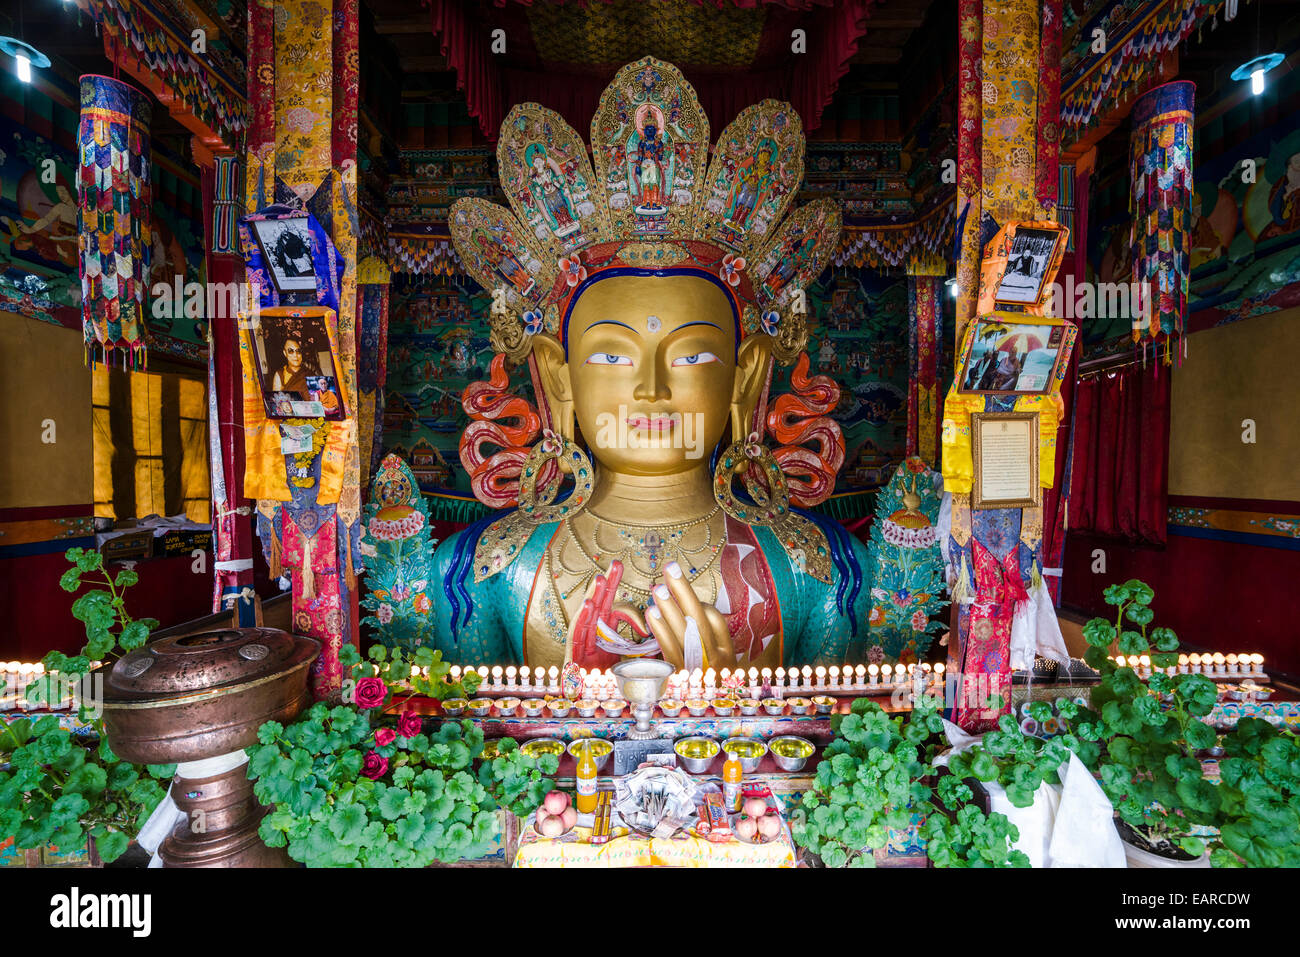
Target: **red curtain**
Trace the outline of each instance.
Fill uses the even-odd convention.
[[[769,97],[790,102],[803,119],[805,131],[818,128],[823,109],[832,101],[839,80],[848,70],[859,40],[867,30],[869,11],[879,0],[737,0],[737,6],[752,7],[767,4],[808,13],[807,53],[798,58],[798,68],[723,72],[684,67],[683,72],[694,84],[714,137],[744,108]],[[432,26],[441,53],[456,72],[456,86],[465,93],[470,115],[477,119],[483,135],[494,142],[510,104],[535,101],[558,112],[581,134],[586,134],[602,93],[612,77],[512,69],[490,51],[490,36],[477,17],[466,14],[464,0],[429,0]],[[505,6],[505,0],[495,0],[495,6]]]
[[[1077,382],[1075,397],[1074,455],[1069,506],[1069,526],[1075,530],[1122,538],[1133,543],[1164,545],[1166,538],[1170,370],[1156,362],[1144,369],[1137,365]]]

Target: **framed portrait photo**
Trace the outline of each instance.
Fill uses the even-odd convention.
[[[1037,412],[1007,413],[971,413],[973,476],[970,507],[977,509],[1036,507],[1042,505],[1038,471],[1039,455],[1039,417]]]
[[[1016,224],[1007,246],[1004,270],[1000,276],[994,298],[995,303],[1029,307],[1039,306],[1045,299],[1049,285],[1059,268],[1069,234],[1063,227],[1048,223]]]
[[[324,307],[310,308],[274,307],[262,311],[257,325],[248,330],[252,350],[256,360],[263,393],[265,411],[268,418],[308,418],[343,419],[346,413],[336,358],[327,320],[331,311]]]
[[[965,360],[959,373],[958,392],[1015,395],[1047,394],[1055,388],[1055,376],[1061,362],[1068,362],[1076,331],[1073,325],[1056,320],[1018,321],[995,313],[974,320],[968,333],[969,347],[964,350]]]
[[[252,220],[248,223],[259,246],[270,278],[280,293],[315,292],[317,287],[313,258],[313,240],[306,215],[287,218]]]

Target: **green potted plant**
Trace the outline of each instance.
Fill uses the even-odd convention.
[[[26,699],[33,705],[57,706],[76,687],[79,721],[84,727],[75,735],[54,715],[19,718],[0,728],[0,766],[8,764],[8,770],[0,770],[0,842],[12,837],[18,849],[34,849],[51,846],[64,854],[88,847],[90,863],[110,863],[122,855],[165,794],[164,782],[174,774],[174,766],[137,766],[117,759],[108,744],[91,682],[86,681],[92,661],[107,661],[145,644],[156,620],[131,618],[125,608],[125,591],[139,580],[134,570],[122,570],[110,576],[98,551],[75,548],[65,554],[73,564],[60,579],[61,588],[73,594],[88,584],[97,586],[81,594],[72,604],[73,615],[85,624],[87,643],[76,657],[53,651],[42,660],[47,674],[26,688]]]
[[[1095,726],[1102,745],[1095,770],[1119,817],[1118,825],[1131,867],[1209,866],[1202,829],[1215,827],[1220,806],[1220,791],[1204,777],[1198,753],[1216,746],[1217,732],[1202,719],[1210,714],[1218,697],[1214,682],[1202,674],[1166,675],[1161,669],[1177,664],[1178,637],[1167,627],[1151,627],[1153,591],[1145,582],[1131,580],[1105,588],[1104,600],[1115,609],[1115,619],[1093,618],[1082,629],[1089,646],[1084,660],[1103,676],[1092,692],[1089,723]],[[1107,655],[1112,645],[1130,659],[1148,654],[1155,669],[1145,683],[1131,666],[1120,666]]]
[[[1293,732],[1277,729],[1262,719],[1246,717],[1239,720],[1234,728],[1222,738],[1224,756],[1219,763],[1220,777],[1219,835],[1211,843],[1211,862],[1215,867],[1300,867],[1300,742]]]
[[[836,734],[816,768],[814,782],[790,817],[793,839],[827,867],[874,867],[874,851],[887,845],[889,830],[910,827],[915,813],[925,816],[920,828],[930,860],[938,867],[1028,866],[1027,857],[1011,847],[1019,834],[1003,814],[987,814],[973,802],[973,789],[959,777],[941,772],[933,763],[941,742],[942,724],[932,698],[919,696],[907,718],[887,714],[867,697],[855,700],[850,714],[831,718]]]
[[[522,817],[539,807],[559,763],[555,756],[527,757],[511,739],[503,739],[493,760],[483,760],[484,738],[481,730],[471,721],[445,721],[434,734],[425,734],[420,717],[410,710],[390,717],[385,712],[428,680],[446,686],[440,673],[445,667],[435,653],[419,648],[414,660],[429,659],[432,679],[410,679],[410,659],[381,646],[371,649],[371,660],[363,662],[352,646],[345,646],[344,663],[351,668],[352,683],[342,704],[332,707],[320,701],[288,728],[270,721],[259,730],[260,745],[250,749],[249,774],[259,801],[271,807],[258,832],[268,846],[287,847],[290,857],[309,866],[418,867],[478,857],[490,851],[499,831],[498,807]]]

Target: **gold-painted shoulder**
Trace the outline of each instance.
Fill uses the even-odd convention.
[[[816,524],[801,516],[790,513],[770,528],[782,544],[796,569],[810,575],[824,584],[832,583],[833,567],[828,542],[823,532]]]

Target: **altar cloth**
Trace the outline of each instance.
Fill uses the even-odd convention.
[[[729,867],[733,868],[796,867],[796,853],[788,828],[784,823],[778,836],[763,844],[748,844],[734,838],[726,842],[716,842],[686,834],[673,838],[650,838],[617,827],[609,843],[594,845],[589,843],[591,828],[577,827],[558,838],[542,838],[530,820],[521,837],[513,866],[522,868],[571,867]]]

